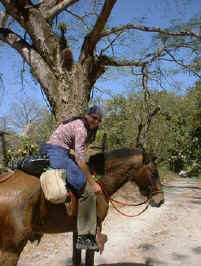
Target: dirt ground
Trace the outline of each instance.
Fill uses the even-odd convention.
[[[103,232],[107,234],[109,238],[102,255],[97,254],[95,258],[95,266],[102,266],[171,266],[201,266],[201,180],[185,178],[178,178],[165,185],[165,204],[159,208],[155,208],[149,207],[147,211],[141,215],[135,218],[128,218],[120,215],[111,208],[103,226]],[[17,266],[71,266],[72,238],[72,234],[66,233],[55,235],[45,235],[39,245],[28,243],[21,256]],[[125,207],[123,211],[132,214],[140,211],[136,207],[132,208]],[[124,193],[127,193],[128,187],[124,189]],[[121,192],[117,196],[121,198]]]

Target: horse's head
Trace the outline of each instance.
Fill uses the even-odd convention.
[[[158,170],[156,165],[153,161],[148,164],[143,166],[142,168],[136,169],[136,173],[131,180],[131,181],[135,182],[138,186],[141,194],[149,199],[150,199],[150,205],[153,207],[160,207],[164,202],[164,198],[163,187],[160,181],[160,178]]]

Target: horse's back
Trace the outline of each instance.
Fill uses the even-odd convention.
[[[3,173],[0,177],[0,200],[1,202],[1,198],[5,196],[5,195],[10,197],[8,198],[12,198],[15,197],[17,201],[19,196],[23,196],[21,195],[26,193],[29,195],[36,191],[40,190],[40,182],[38,178],[20,171],[15,171],[17,172],[11,172]]]
[[[40,183],[39,179],[33,176],[27,174],[21,171],[17,171],[15,172],[5,173],[1,175],[0,176],[0,209],[5,208],[11,209],[16,207],[22,205],[26,206],[30,200],[30,199],[34,200],[38,200],[40,193]],[[1,217],[1,212],[0,215]]]
[[[0,218],[1,220],[2,212],[7,211],[7,212],[11,212],[11,210],[15,210],[19,209],[23,210],[27,208],[30,208],[30,206],[36,204],[40,196],[41,191],[40,186],[40,180],[37,178],[33,176],[27,174],[21,171],[16,171],[16,172],[0,175]]]

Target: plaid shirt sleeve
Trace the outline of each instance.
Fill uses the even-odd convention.
[[[87,148],[86,143],[87,134],[87,130],[84,125],[82,121],[81,120],[77,120],[76,126],[75,129],[75,159],[78,161],[85,161],[86,159],[86,152]]]

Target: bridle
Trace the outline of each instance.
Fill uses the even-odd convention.
[[[163,193],[160,189],[159,190],[156,184],[155,184],[153,180],[154,180],[155,176],[153,175],[155,175],[154,171],[150,165],[147,168],[148,172],[149,170],[148,178],[149,182],[147,190],[149,191],[148,196],[148,197],[152,197],[154,194]]]
[[[124,216],[129,217],[134,217],[138,216],[143,213],[146,209],[148,209],[150,201],[150,199],[146,198],[148,199],[140,203],[127,203],[113,199],[113,197],[112,199],[106,190],[105,190],[101,181],[98,181],[98,182],[101,187],[102,191],[104,194],[107,201],[111,203],[112,207],[119,213]],[[127,214],[123,212],[117,207],[115,203],[116,203],[122,206],[129,206],[127,207],[139,206],[145,204],[146,204],[145,208],[141,211],[138,213],[133,215]]]
[[[157,188],[153,181],[154,174],[153,170],[150,165],[148,168],[149,172],[148,176],[149,182],[148,187],[144,190],[148,190],[149,192],[145,201],[138,203],[128,203],[116,200],[116,199],[111,198],[107,191],[105,189],[103,184],[100,179],[98,182],[101,187],[102,191],[104,194],[107,201],[111,203],[112,207],[119,213],[124,216],[129,217],[136,217],[140,215],[147,210],[149,206],[152,199],[152,196],[157,193],[163,193],[162,191]],[[144,208],[139,212],[138,213],[133,215],[127,214],[122,211],[118,208],[116,204],[118,204],[122,206],[133,207],[134,207],[146,204]]]

